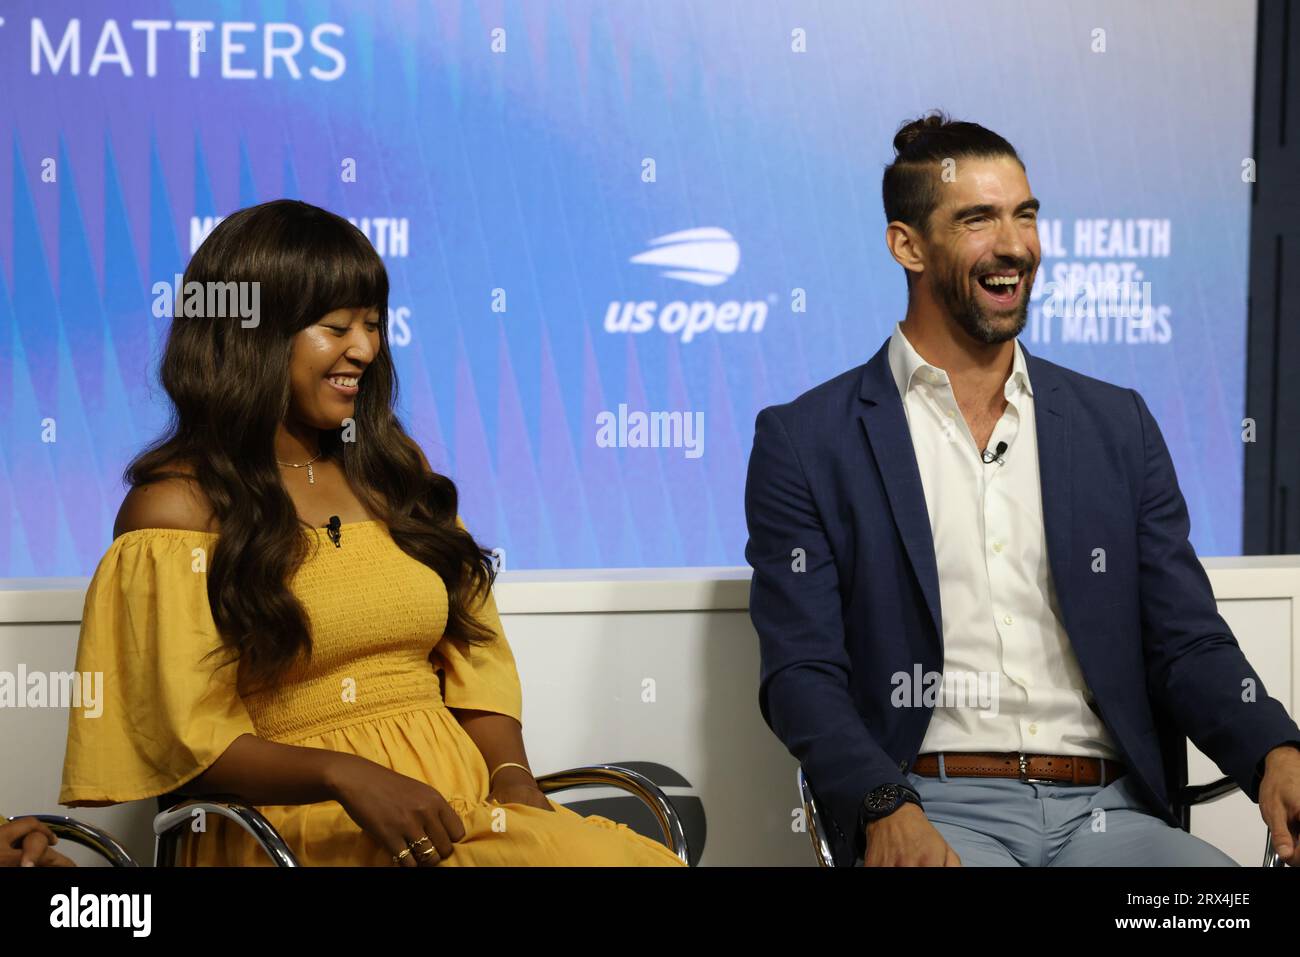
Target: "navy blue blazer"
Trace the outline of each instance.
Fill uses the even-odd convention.
[[[901,399],[888,363],[888,340],[870,361],[758,415],[746,486],[747,560],[753,568],[749,611],[761,645],[760,709],[769,726],[803,767],[828,816],[837,863],[849,864],[859,852],[858,812],[865,795],[884,782],[903,784],[929,724],[931,708],[893,708],[891,676],[898,672],[942,672],[944,661],[937,567],[924,492]],[[1172,797],[1186,780],[1185,738],[1189,738],[1256,802],[1263,758],[1274,746],[1300,739],[1300,730],[1279,702],[1269,697],[1216,607],[1209,581],[1190,543],[1188,514],[1161,431],[1138,392],[1086,377],[1025,352],[1034,399],[1047,551],[1064,626],[1098,710],[1153,812],[1177,825]],[[1097,548],[1105,549],[1105,572],[1092,571]]]

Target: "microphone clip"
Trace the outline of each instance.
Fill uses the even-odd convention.
[[[335,515],[330,517],[329,524],[325,527],[330,538],[338,549],[341,547],[341,522],[339,516]]]
[[[980,454],[981,459],[984,464],[991,464],[995,462],[1001,465],[1006,465],[1003,456],[1008,447],[1006,441],[1000,441],[997,446],[996,450],[983,449]]]

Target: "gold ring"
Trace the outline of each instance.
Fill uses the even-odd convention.
[[[430,838],[426,835],[418,840],[407,845],[413,849],[421,844],[430,842]]]
[[[404,859],[411,854],[411,849],[409,846],[392,858],[394,863],[399,863]]]
[[[419,852],[421,857],[425,857],[431,854],[437,853],[436,848],[431,847],[424,851]]]

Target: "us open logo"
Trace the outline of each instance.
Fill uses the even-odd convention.
[[[631,257],[630,262],[663,267],[662,276],[706,286],[718,285],[733,277],[740,262],[739,243],[725,230],[713,226],[668,234],[651,240],[647,251]]]
[[[607,333],[643,333],[655,328],[669,335],[679,336],[682,343],[688,343],[702,333],[762,332],[770,303],[776,299],[772,294],[767,299],[754,301],[672,300],[661,304],[658,300],[612,301],[607,308],[604,325]],[[657,267],[660,278],[702,286],[718,286],[733,278],[739,266],[741,257],[739,244],[728,231],[719,227],[703,227],[670,233],[650,240],[647,249],[631,257],[629,262],[635,265]]]

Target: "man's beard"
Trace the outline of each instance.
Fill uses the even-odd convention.
[[[1026,325],[1029,302],[1029,287],[1017,288],[1019,303],[1012,312],[991,312],[973,288],[979,281],[968,274],[960,275],[949,273],[938,280],[936,292],[940,301],[956,324],[973,339],[984,344],[994,345],[1016,338]],[[1001,268],[1021,270],[1021,286],[1033,282],[1034,272],[1026,263],[1010,263]]]

